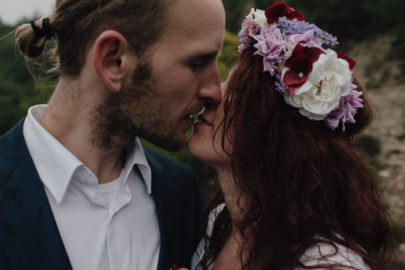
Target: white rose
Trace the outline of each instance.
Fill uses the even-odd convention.
[[[300,113],[312,120],[322,120],[332,111],[338,107],[341,97],[349,94],[352,76],[348,62],[338,57],[335,51],[328,49],[325,54],[321,54],[317,61],[313,63],[312,71],[308,76],[308,80],[292,95],[285,93],[284,96],[285,101],[291,106],[298,108]],[[290,69],[285,67],[282,71],[282,78],[283,80],[285,73]]]
[[[256,24],[260,26],[261,30],[262,29],[268,25],[267,20],[267,18],[264,10],[256,9],[252,8],[250,13],[246,16],[246,20],[247,19],[253,20]]]

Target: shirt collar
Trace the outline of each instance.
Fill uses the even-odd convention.
[[[57,140],[39,123],[45,110],[47,109],[47,104],[44,105],[37,105],[30,108],[24,124],[23,131],[24,137],[29,151],[39,175],[43,183],[59,205],[62,202],[69,185],[75,173],[80,167],[85,165]],[[126,163],[123,170],[125,176],[123,183],[124,185],[135,165],[138,165],[139,170],[147,188],[149,195],[152,191],[152,173],[139,138],[135,138],[133,142],[128,144],[126,148],[127,154]]]
[[[134,166],[137,165],[139,169],[140,175],[143,179],[147,188],[148,193],[151,194],[152,192],[152,173],[143,148],[139,138],[137,136],[134,141],[126,146],[126,163],[124,167],[124,180],[123,184],[125,184],[128,178],[131,171],[134,170]]]
[[[44,128],[42,126],[39,122],[48,105],[37,105],[30,108],[24,124],[23,131],[24,137],[29,151],[39,175],[43,183],[55,199],[59,205],[62,201],[75,170],[83,164]]]

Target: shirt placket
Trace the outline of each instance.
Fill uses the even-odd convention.
[[[106,241],[107,249],[110,265],[110,270],[116,270],[125,269],[125,266],[122,266],[123,262],[122,257],[125,254],[120,254],[117,248],[119,244],[116,239],[116,233],[120,233],[114,229],[115,222],[120,222],[116,218],[118,213],[131,201],[132,197],[128,184],[123,185],[120,183],[115,195],[113,196],[112,201],[110,205],[109,212],[109,220],[107,230],[107,237]]]

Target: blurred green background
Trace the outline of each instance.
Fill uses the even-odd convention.
[[[349,55],[359,61],[354,73],[368,90],[370,99],[375,105],[377,113],[376,121],[365,133],[354,140],[354,145],[360,152],[368,165],[381,192],[382,197],[388,209],[395,238],[395,252],[388,270],[405,269],[405,105],[405,19],[405,0],[359,0],[353,1],[331,0],[290,0],[285,2],[303,13],[307,20],[338,37],[341,44],[336,49]],[[58,76],[47,74],[47,71],[52,65],[45,55],[36,64],[27,64],[16,47],[13,32],[16,26],[3,24],[0,19],[0,134],[4,133],[26,114],[28,108],[34,104],[46,103],[50,96]],[[222,81],[237,58],[236,48],[239,41],[237,34],[244,16],[252,7],[267,9],[274,1],[223,0],[227,17],[227,31],[222,51],[218,61]],[[144,141],[148,146],[189,164],[196,169],[201,179],[201,184],[208,201],[218,187],[214,175],[210,169],[188,155],[185,149],[174,153],[166,151]]]

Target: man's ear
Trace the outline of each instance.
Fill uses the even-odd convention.
[[[128,52],[128,42],[119,32],[112,30],[106,30],[98,36],[93,46],[93,63],[96,73],[108,88],[113,92],[119,92],[122,86],[123,80],[127,71],[127,66],[125,54]]]

